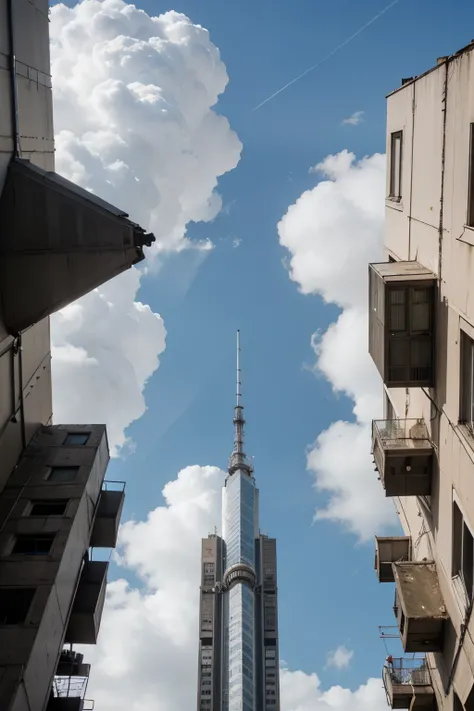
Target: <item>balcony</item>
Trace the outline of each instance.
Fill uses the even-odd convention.
[[[115,548],[117,540],[118,530],[125,497],[124,488],[124,484],[120,482],[106,482],[105,486],[100,495],[97,513],[94,523],[90,541],[91,547],[108,548]],[[113,490],[109,487],[116,484],[121,485],[120,490]]]
[[[429,387],[434,385],[435,316],[436,275],[415,261],[389,263],[369,264],[369,352],[387,387]]]
[[[85,698],[88,681],[88,675],[84,677],[76,676],[55,676],[51,692],[46,711],[93,711],[94,707],[94,701]]]
[[[383,670],[383,681],[389,705],[392,709],[408,709],[412,711],[436,711],[436,703],[429,670],[427,664],[425,656],[421,658],[389,658]]]
[[[392,564],[395,562],[410,561],[412,553],[411,537],[376,537],[375,564],[375,568],[379,582],[395,582]]]
[[[56,672],[56,677],[75,677],[73,676],[88,678],[90,671],[90,665],[83,663],[83,659],[84,655],[64,648],[61,653]]]
[[[402,645],[405,653],[432,652],[442,651],[444,642],[444,629],[448,616],[441,591],[435,564],[431,562],[397,562],[392,565],[396,586],[394,611],[398,624]]]
[[[74,601],[65,639],[65,643],[96,644],[106,593],[106,582],[108,563],[99,561],[88,561],[83,567],[80,580]]]
[[[403,420],[381,420],[373,421],[372,428],[372,449],[375,462],[378,471],[387,497],[400,496],[427,496],[431,494],[434,449],[426,425],[422,419],[407,419]]]

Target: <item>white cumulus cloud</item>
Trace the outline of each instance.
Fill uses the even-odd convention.
[[[338,685],[333,686],[326,690],[322,690],[319,678],[315,673],[307,674],[301,671],[293,671],[283,668],[280,672],[282,711],[386,711],[387,705],[386,697],[381,680],[372,678],[353,691]]]
[[[139,581],[139,585],[128,582],[124,577],[109,584],[97,647],[84,647],[85,661],[92,663],[92,672],[87,694],[102,711],[186,711],[195,708],[197,681],[199,577],[200,565],[200,539],[213,531],[220,518],[221,489],[225,473],[215,467],[194,465],[184,469],[163,488],[164,502],[148,514],[146,520],[125,522],[120,529],[118,557],[125,575]],[[371,679],[354,691],[337,686],[323,691],[317,675],[281,669],[282,711],[326,711],[330,709],[345,711],[383,711],[386,703],[381,680]]]
[[[354,651],[347,649],[345,645],[340,645],[334,650],[328,653],[327,658],[327,667],[332,667],[340,670],[348,668],[354,655]]]
[[[159,250],[178,250],[190,245],[185,232],[189,222],[209,221],[215,217],[223,204],[216,190],[218,177],[235,167],[240,159],[241,143],[226,119],[212,110],[228,81],[226,69],[206,30],[182,14],[172,11],[154,17],[121,0],[84,0],[71,9],[60,3],[52,8],[50,29],[56,139],[56,161],[58,171],[130,213],[143,227],[154,232]]]
[[[365,111],[356,111],[350,116],[343,119],[342,124],[345,125],[354,125],[354,126],[358,125],[363,122],[364,112]]]
[[[316,368],[327,377],[336,393],[343,393],[354,401],[354,421],[334,423],[319,436],[307,455],[308,468],[314,473],[316,488],[328,496],[327,504],[316,511],[315,518],[340,522],[362,540],[368,540],[377,529],[393,525],[396,519],[391,502],[384,498],[382,488],[373,467],[370,452],[370,425],[372,418],[381,414],[381,383],[368,354],[368,316],[367,312],[368,262],[381,259],[385,180],[385,157],[378,154],[356,161],[353,153],[343,150],[339,154],[329,156],[311,170],[323,178],[314,188],[303,193],[289,209],[278,225],[280,243],[290,252],[289,275],[304,294],[316,294],[341,308],[341,314],[325,333],[314,333],[312,343],[316,356]]]
[[[221,208],[221,198],[216,190],[218,177],[237,166],[242,146],[226,119],[212,110],[228,81],[225,66],[206,29],[193,23],[184,15],[171,11],[155,17],[121,0],[84,0],[71,8],[61,4],[51,7],[50,24],[57,172],[128,212],[131,218],[156,235],[156,245],[147,255],[193,248],[210,249],[209,240],[194,244],[187,236],[188,223],[212,220]],[[132,269],[56,315],[52,322],[55,422],[106,422],[113,453],[119,452],[127,440],[125,428],[145,412],[143,387],[158,366],[166,335],[161,317],[137,299],[141,272]]]
[[[162,319],[147,306],[136,300],[140,277],[139,270],[132,269],[100,287],[56,314],[51,322],[54,408],[55,421],[66,423],[107,423],[108,438],[113,454],[117,453],[127,441],[125,430],[130,423],[142,416],[146,409],[143,390],[147,380],[159,365],[158,355],[165,349],[166,333]]]

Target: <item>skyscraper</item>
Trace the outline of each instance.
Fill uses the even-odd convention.
[[[259,532],[258,495],[252,465],[244,453],[243,438],[245,423],[241,398],[239,333],[237,335],[237,386],[234,416],[235,437],[233,451],[229,461],[223,494],[222,537],[213,534],[202,540],[199,665],[198,676],[198,711],[280,711],[276,559],[276,541]]]

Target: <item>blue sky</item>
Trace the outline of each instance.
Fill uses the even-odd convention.
[[[277,223],[303,192],[312,189],[322,177],[308,171],[326,156],[347,149],[359,157],[385,151],[385,95],[400,85],[400,78],[423,72],[435,63],[437,56],[451,53],[471,41],[470,26],[474,26],[474,8],[463,0],[402,0],[328,61],[257,111],[251,111],[258,103],[331,51],[386,5],[379,0],[320,2],[313,0],[240,0],[236,2],[184,0],[157,2],[143,0],[137,4],[151,15],[174,9],[209,30],[211,40],[219,49],[231,81],[216,105],[244,144],[240,164],[218,181],[225,208],[211,223],[190,223],[187,234],[193,239],[211,238],[215,249],[205,253],[187,250],[164,257],[159,271],[143,277],[138,297],[164,318],[168,339],[159,367],[145,388],[147,412],[126,431],[136,443],[136,453],[111,461],[108,478],[128,481],[124,518],[144,519],[149,510],[162,503],[161,489],[183,468],[191,464],[225,466],[232,447],[232,410],[234,402],[235,330],[241,328],[247,452],[255,457],[255,474],[261,494],[261,527],[278,540],[281,655],[291,668],[320,674],[324,688],[339,683],[354,689],[370,677],[379,677],[386,652],[377,625],[393,625],[393,588],[378,585],[373,569],[373,543],[359,544],[355,536],[333,521],[312,521],[315,508],[324,506],[328,495],[314,490],[314,478],[306,469],[306,449],[333,421],[352,418],[353,403],[342,394],[335,395],[325,377],[311,370],[316,358],[309,342],[314,331],[324,332],[340,313],[337,306],[324,304],[319,296],[301,294],[284,265],[287,254],[278,241]],[[349,669],[325,669],[327,653],[340,644],[356,651]],[[365,119],[358,125],[341,125],[344,118],[363,110]],[[347,476],[351,477],[351,459],[348,451]]]

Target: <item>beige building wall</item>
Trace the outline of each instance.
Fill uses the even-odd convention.
[[[8,166],[17,144],[20,156],[47,170],[54,170],[54,144],[49,42],[48,0],[0,0],[0,195],[3,188]],[[37,323],[17,338],[7,332],[2,321],[0,300],[0,492],[22,451],[40,424],[47,424],[52,416],[51,372],[49,318]],[[16,82],[12,82],[13,51],[14,50]],[[16,85],[16,108],[14,85]],[[10,31],[14,39],[11,43]]]
[[[453,501],[457,502],[468,528],[474,535],[474,434],[472,427],[462,422],[460,395],[462,388],[473,387],[461,379],[461,335],[463,331],[474,340],[474,226],[468,226],[468,198],[473,167],[470,163],[471,126],[474,122],[474,44],[448,58],[441,58],[432,70],[406,83],[388,97],[387,130],[387,175],[385,241],[386,257],[400,261],[416,261],[433,272],[437,278],[436,315],[436,375],[434,388],[385,388],[396,418],[424,418],[434,445],[438,465],[434,472],[432,493],[427,507],[416,497],[402,498],[395,501],[402,526],[413,542],[413,556],[416,560],[435,559],[441,589],[449,616],[442,653],[428,655],[439,709],[454,709],[453,687],[467,711],[474,708],[474,615],[470,615],[472,605],[464,594],[461,581],[453,577]],[[403,131],[402,151],[401,196],[389,196],[392,165],[392,133]],[[460,647],[463,626],[466,622],[467,629]]]

